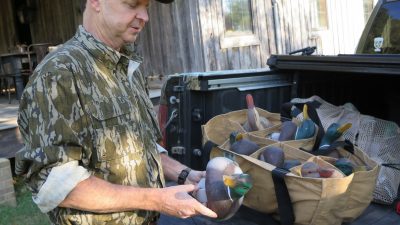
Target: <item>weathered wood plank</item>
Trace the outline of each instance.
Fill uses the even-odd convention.
[[[12,7],[12,0],[4,0],[6,1],[2,1],[2,7],[0,7],[1,20],[0,21],[0,53],[7,53],[10,47],[11,46],[15,46],[17,40],[17,36],[16,31],[14,25],[15,21],[14,20],[14,14],[10,13],[13,12]]]

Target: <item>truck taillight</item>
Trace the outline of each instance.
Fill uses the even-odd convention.
[[[159,143],[162,147],[166,148],[166,143],[167,145],[166,138],[166,130],[165,128],[167,120],[168,112],[168,108],[166,104],[161,104],[159,105],[158,120],[162,135],[162,139],[160,143]]]

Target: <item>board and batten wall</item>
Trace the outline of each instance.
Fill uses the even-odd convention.
[[[15,15],[11,12],[13,12],[12,7],[12,0],[1,0],[2,7],[0,7],[0,13],[1,17],[0,22],[0,53],[6,53],[8,52],[10,47],[16,45],[16,30],[14,25]]]
[[[223,27],[222,1],[218,0],[199,0],[193,1],[177,0],[171,5],[154,4],[150,6],[150,21],[139,38],[139,51],[145,57],[144,67],[147,74],[154,75],[164,75],[176,73],[202,71],[256,68],[266,67],[266,62],[271,53],[276,53],[276,48],[273,27],[273,18],[271,1],[259,0],[252,0],[253,30],[254,34],[259,40],[259,44],[241,47],[225,48],[221,48],[221,38],[224,32]]]
[[[70,39],[75,33],[78,25],[81,24],[82,18],[82,14],[80,11],[80,4],[81,0],[29,0],[28,4],[34,8],[34,15],[33,20],[29,25],[31,33],[32,43],[45,43],[60,44]],[[17,33],[15,25],[15,10],[13,4],[13,0],[1,0],[2,6],[0,9],[1,18],[0,19],[0,53],[7,53],[14,46],[18,43]]]
[[[311,26],[311,8],[309,0],[251,0],[254,36],[259,40],[259,44],[237,47],[223,47],[221,44],[224,37],[224,26],[222,4],[222,0],[176,0],[173,4],[167,5],[152,2],[149,10],[150,20],[139,37],[138,43],[139,51],[145,59],[143,64],[145,75],[166,75],[175,73],[220,70],[258,68],[266,67],[266,61],[271,54],[284,54],[304,47],[318,45],[317,53],[330,55],[348,53],[353,53],[365,23],[363,16],[363,0],[327,0],[328,20],[328,30],[314,31]],[[72,37],[82,20],[82,15],[80,11],[80,0],[29,0],[30,4],[36,6],[35,17],[30,25],[33,43],[42,43],[49,42],[55,44],[63,43]],[[0,52],[6,52],[10,46],[14,45],[16,36],[12,6],[12,0],[2,0],[0,28]],[[277,15],[278,20],[274,20],[274,8]]]
[[[314,30],[312,26],[312,9],[310,1],[306,0],[251,0],[251,5],[254,35],[258,38],[259,44],[246,46],[225,48],[221,46],[221,41],[224,35],[224,26],[222,4],[222,0],[195,0],[191,1],[177,0],[171,5],[153,4],[150,8],[150,21],[147,27],[140,36],[139,48],[145,59],[144,67],[146,72],[151,75],[161,75],[186,72],[256,68],[265,67],[268,57],[272,54],[286,54],[293,51],[310,46],[317,46],[317,54],[333,55],[354,53],[357,44],[365,25],[364,17],[363,0],[327,0],[328,26],[326,30]],[[276,17],[273,16],[275,8]]]
[[[82,14],[80,11],[80,5],[81,0],[30,0],[32,5],[34,5],[36,9],[36,14],[34,21],[30,25],[32,40],[33,43],[51,43],[55,45],[63,43],[68,40],[74,35],[79,24],[81,24],[82,18]]]

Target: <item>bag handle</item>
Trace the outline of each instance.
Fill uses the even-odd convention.
[[[383,166],[394,169],[400,171],[400,164],[398,163],[384,163],[380,165]]]
[[[208,162],[210,159],[210,155],[211,151],[213,148],[218,146],[217,144],[210,140],[209,140],[204,144],[203,149],[201,156],[201,167],[204,171],[206,167]]]
[[[280,217],[280,221],[282,225],[290,225],[294,224],[295,218],[294,212],[289,194],[284,178],[289,171],[278,167],[273,170],[272,171],[272,177],[274,184],[275,194],[277,199],[279,215]]]

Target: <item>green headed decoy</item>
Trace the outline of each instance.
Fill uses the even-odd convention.
[[[347,158],[340,158],[335,162],[334,166],[341,170],[346,176],[347,176],[354,172],[354,164]]]
[[[305,104],[304,103],[303,110],[303,120],[299,125],[296,131],[295,136],[295,140],[304,139],[310,138],[313,137],[316,131],[315,124],[309,117],[308,114],[308,106]]]
[[[284,160],[285,156],[284,157],[284,152],[281,148],[274,146],[268,146],[270,147],[266,147],[264,151],[259,155],[259,159],[277,167],[282,168],[284,164]]]
[[[250,140],[243,138],[243,134],[235,131],[230,134],[230,150],[239,154],[250,155],[260,148],[259,147],[257,144]]]
[[[247,94],[246,96],[247,108],[247,121],[245,125],[244,126],[247,130],[249,132],[261,130],[265,129],[272,126],[272,124],[267,118],[260,116],[255,107],[253,98],[251,94]]]
[[[332,123],[327,129],[327,130],[322,138],[319,146],[319,150],[321,150],[329,148],[330,145],[340,137],[341,137],[344,132],[350,128],[351,128],[352,124],[350,123],[343,124],[341,127],[338,123]]]
[[[215,157],[208,162],[206,169],[206,174],[205,181],[199,183],[199,191],[205,192],[205,196],[199,198],[199,196],[193,196],[203,203],[218,215],[217,220],[226,220],[232,217],[237,211],[241,205],[245,194],[252,188],[253,184],[251,177],[247,174],[244,174],[236,162],[224,157]],[[201,187],[201,183],[205,184],[205,186]]]

